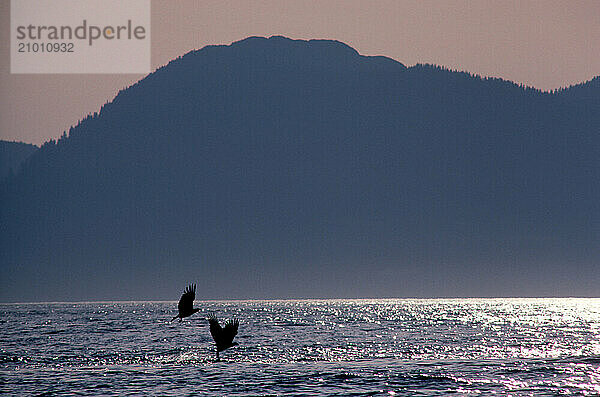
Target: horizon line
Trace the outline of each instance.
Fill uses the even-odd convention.
[[[391,301],[398,300],[495,300],[503,299],[516,300],[537,300],[542,299],[549,300],[560,299],[595,300],[600,299],[600,296],[505,296],[483,297],[462,297],[441,296],[437,297],[390,297],[368,298],[364,297],[356,298],[270,298],[260,299],[256,298],[246,299],[242,298],[206,299],[197,299],[194,301],[198,303],[205,302],[262,302],[266,301],[277,302],[327,301],[360,301],[383,300]],[[102,303],[106,304],[113,303],[177,303],[179,300],[93,300],[89,301],[40,301],[18,302],[0,302],[0,305],[38,304],[81,304]]]

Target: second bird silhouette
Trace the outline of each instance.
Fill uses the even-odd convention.
[[[211,314],[208,318],[210,326],[210,332],[216,344],[216,357],[219,362],[219,352],[220,352],[238,344],[237,342],[233,342],[233,340],[237,334],[239,325],[239,321],[237,319],[229,320],[226,322],[224,327],[221,327],[215,315]]]

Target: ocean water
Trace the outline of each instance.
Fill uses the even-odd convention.
[[[323,396],[466,395],[600,395],[600,299],[387,299],[380,300],[207,301],[195,303],[202,311],[180,322],[168,322],[176,313],[176,302],[120,302],[9,304],[0,305],[0,393],[10,395],[123,395]],[[217,362],[206,319],[211,311],[221,319],[235,317],[240,320],[239,345],[221,353],[221,361]]]

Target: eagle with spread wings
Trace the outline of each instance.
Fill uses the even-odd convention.
[[[228,320],[222,328],[213,312],[208,318],[210,328],[210,332],[216,344],[216,356],[219,361],[219,352],[220,352],[238,344],[237,342],[233,342],[233,340],[237,334],[239,325],[238,319]]]
[[[188,317],[201,310],[193,307],[193,303],[195,299],[196,284],[190,284],[184,291],[179,301],[178,306],[178,313],[171,321],[179,318],[180,323],[184,317]]]

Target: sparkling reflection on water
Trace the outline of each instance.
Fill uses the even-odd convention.
[[[264,395],[444,395],[450,392],[467,393],[530,395],[600,394],[600,299],[380,299],[370,300],[217,301],[197,302],[200,312],[181,323],[170,323],[177,302],[109,302],[65,304],[0,304],[0,392],[11,394],[46,394],[123,395],[129,394],[174,395],[224,395],[237,396]],[[240,319],[239,345],[221,354],[222,362],[215,362],[214,349],[205,318],[213,310],[221,318],[236,317]]]

